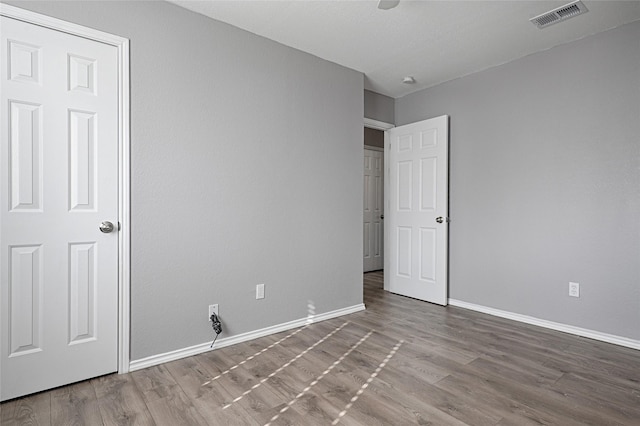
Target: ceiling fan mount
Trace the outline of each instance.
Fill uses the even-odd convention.
[[[399,4],[400,0],[379,0],[378,5],[378,9],[385,10],[387,10],[395,8]]]

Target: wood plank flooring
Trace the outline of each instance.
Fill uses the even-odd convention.
[[[364,274],[365,311],[315,324],[124,375],[109,375],[0,404],[1,426],[20,425],[411,425],[640,425],[640,352],[453,307],[444,308],[382,291],[382,272]]]

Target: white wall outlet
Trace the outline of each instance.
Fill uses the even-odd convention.
[[[218,313],[218,304],[211,304],[213,305],[209,305],[208,313],[208,317],[209,321],[211,321],[211,317],[213,313],[215,313],[217,317]]]
[[[264,299],[265,295],[265,284],[257,284],[256,287],[256,299]]]
[[[580,284],[576,282],[569,282],[569,296],[574,297],[580,297]]]

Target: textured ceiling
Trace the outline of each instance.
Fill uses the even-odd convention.
[[[566,3],[570,1],[418,1],[402,0],[397,8],[385,11],[377,9],[377,0],[277,1],[171,0],[172,3],[347,67],[364,73],[366,89],[396,98],[421,89],[513,60],[526,55],[628,23],[640,19],[640,1],[583,1],[590,12],[540,30],[527,20]],[[403,76],[413,76],[417,82],[410,86],[402,83]]]

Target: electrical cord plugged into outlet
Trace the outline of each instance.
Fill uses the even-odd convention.
[[[222,332],[222,328],[221,323],[218,316],[214,313],[212,313],[210,317],[210,322],[211,320],[213,330],[216,334],[215,338],[210,347],[211,349],[217,339],[218,335]]]

